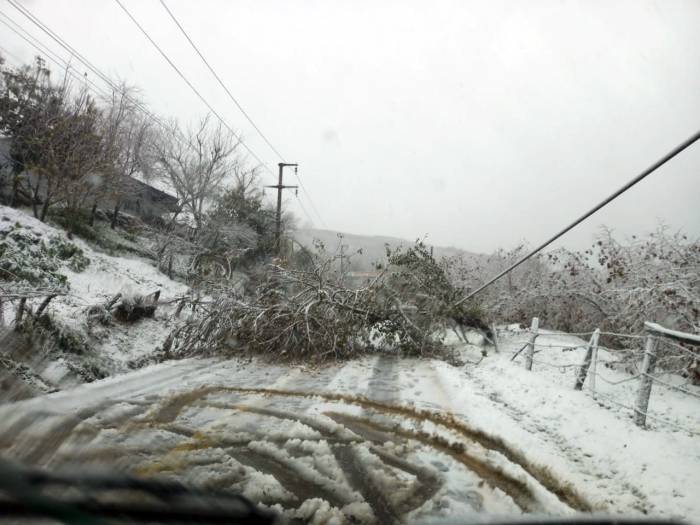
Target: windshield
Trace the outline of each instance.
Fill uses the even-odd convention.
[[[18,518],[231,521],[243,517],[316,523],[425,523],[603,516],[697,521],[700,489],[700,150],[700,5],[693,2],[348,2],[92,1],[8,0],[0,6],[0,475],[0,511]]]

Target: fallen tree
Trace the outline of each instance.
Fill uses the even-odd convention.
[[[273,264],[266,266],[251,296],[243,297],[223,290],[208,304],[198,303],[200,314],[174,331],[163,348],[167,354],[181,356],[220,353],[248,353],[292,360],[302,359],[309,360],[343,359],[377,351],[412,356],[435,355],[445,350],[443,339],[447,328],[452,328],[463,336],[465,326],[489,332],[478,309],[469,305],[453,306],[462,291],[451,285],[444,269],[420,241],[409,249],[387,250],[387,264],[380,267],[377,276],[360,289],[351,289],[342,285],[331,270],[333,259],[317,260],[311,269],[301,270]]]

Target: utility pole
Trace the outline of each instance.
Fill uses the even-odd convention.
[[[286,166],[291,166],[295,167],[295,173],[297,168],[298,164],[292,163],[278,163],[279,169],[278,185],[265,186],[271,188],[277,188],[276,228],[276,251],[278,255],[281,255],[281,245],[282,223],[282,189],[294,188],[295,190],[299,187],[295,185],[283,185],[283,168]]]
[[[344,256],[344,250],[346,246],[346,245],[341,244],[340,247],[340,270],[341,280],[344,272],[343,264]]]
[[[337,235],[339,239],[340,263],[340,282],[342,283],[344,280],[344,265],[345,253],[345,249],[350,246],[343,244],[343,237],[344,237],[342,233],[338,233]]]

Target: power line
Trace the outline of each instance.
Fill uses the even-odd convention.
[[[1,51],[7,56],[11,58],[15,61],[18,66],[20,66],[25,63],[24,60],[21,59],[16,55],[1,45],[0,46],[0,51]]]
[[[52,51],[40,41],[4,12],[0,11],[0,15],[7,21],[0,20],[0,22],[11,30],[17,35],[43,54],[54,61],[58,65],[64,66],[70,63]]]
[[[13,0],[7,0],[9,4],[13,6],[17,10],[31,22],[56,42],[73,56],[74,56],[85,66],[99,78],[113,89],[117,86],[103,73],[86,58],[68,43],[33,14],[25,7]]]
[[[13,7],[72,56],[74,57],[114,91],[120,91],[119,87],[95,65],[25,7],[14,0],[7,0]],[[170,126],[148,110],[141,102],[125,94],[126,99],[180,142],[194,149],[194,146],[172,130]],[[272,174],[272,170],[258,157],[208,103],[189,82],[190,86],[216,116],[242,144],[249,152],[266,170]],[[188,82],[181,73],[120,2],[118,2],[138,27],[184,79]],[[93,86],[93,89],[103,97],[109,98],[90,79],[83,79]],[[42,53],[47,53],[34,43],[27,41]],[[69,63],[64,60],[59,59],[64,65]],[[57,60],[52,60],[63,68]],[[15,31],[21,38],[27,39]],[[16,22],[12,22],[20,27]],[[307,217],[311,219],[307,212]]]
[[[73,56],[105,83],[114,91],[119,92],[121,88],[113,82],[108,76],[101,71],[79,52],[69,44],[60,36],[34,15],[25,7],[17,3],[13,0],[7,0],[12,6],[65,50]],[[173,132],[171,128],[159,118],[148,110],[141,102],[125,94],[125,98],[146,115],[150,119],[160,126],[182,144],[185,143],[194,149],[193,145],[184,140],[184,138]],[[106,96],[90,79],[86,80],[91,84],[96,92]],[[41,51],[38,47],[30,42],[33,46]]]
[[[309,220],[313,223],[313,220],[308,212],[304,206],[301,199],[300,199],[297,194],[297,202],[302,210],[303,212]]]
[[[11,26],[1,19],[1,22],[26,42],[55,63],[58,67],[65,68],[71,76],[77,80],[86,82],[90,85],[92,90],[107,101],[111,96],[86,76],[82,76],[68,61],[62,58],[30,33],[5,13],[0,12],[2,16],[11,22],[15,27]],[[11,0],[7,1],[32,23],[53,40],[63,49],[80,62],[113,90],[120,91],[119,86],[97,67],[53,30],[20,4],[16,4]],[[133,104],[139,110],[182,144],[196,150],[195,146],[179,135],[169,126],[158,117],[152,113],[139,101],[125,94],[125,98]],[[299,200],[300,207],[309,220],[313,220]],[[21,65],[22,61],[7,51],[6,53],[11,56]],[[73,69],[74,73],[69,70]],[[20,33],[18,29],[24,33]]]
[[[182,72],[162,49],[153,39],[123,4],[120,0],[115,1],[142,33],[196,95],[229,131],[245,148],[250,154],[260,165],[264,167],[272,174],[272,170],[263,162],[211,105]]]
[[[308,199],[311,206],[316,215],[324,226],[327,227],[327,225],[322,217],[318,211],[311,197],[301,179],[299,175],[298,176],[298,171],[295,170],[295,175],[298,181],[303,193],[305,194]]]
[[[109,98],[109,95],[93,82],[89,79],[80,75],[70,63],[51,50],[3,12],[0,11],[0,15],[11,22],[15,27],[10,26],[6,21],[0,19],[0,22],[11,30],[18,36],[35,48],[38,52],[44,55],[58,66],[65,69],[68,74],[78,81],[89,83],[94,91],[105,99]],[[21,66],[23,61],[14,56]],[[20,33],[21,30],[24,34]]]
[[[689,147],[700,139],[700,131],[699,131],[664,156],[611,195],[549,239],[487,282],[455,303],[455,305],[461,304],[469,299],[523,263],[592,215],[638,183],[673,158]]]
[[[163,7],[197,54],[232,101],[262,138],[265,142],[283,163],[288,163],[283,156],[271,142],[253,120],[234,96],[194,42],[171,10],[169,9],[164,0],[159,0]],[[309,203],[321,222],[325,224],[312,199],[302,182],[296,170],[295,175],[302,190],[308,199]],[[302,206],[304,212],[310,220],[312,220],[308,213]]]
[[[314,220],[305,207],[302,202],[302,200],[297,194],[297,201],[304,214],[307,218],[313,225],[314,221]],[[309,202],[313,208],[313,203],[307,195],[307,198],[309,198]],[[301,188],[301,182],[297,175],[297,179]],[[305,194],[304,188],[302,186],[302,190]],[[319,215],[319,218],[322,222],[322,220]]]
[[[164,0],[160,0],[161,4],[185,37],[192,47],[202,60],[212,74],[230,98],[270,148],[283,162],[286,162],[283,157],[267,138],[226,86],[213,68],[198,48],[172,12],[167,6]]]

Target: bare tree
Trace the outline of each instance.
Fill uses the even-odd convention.
[[[231,133],[225,131],[221,125],[213,125],[208,116],[201,120],[197,128],[183,133],[177,125],[173,126],[172,133],[163,136],[154,144],[161,176],[176,192],[184,211],[190,215],[194,223],[195,236],[202,230],[207,205],[211,203],[228,175],[232,175],[240,170],[241,158],[236,154],[241,142]]]
[[[111,227],[115,228],[124,197],[134,190],[132,182],[135,174],[149,175],[154,159],[149,143],[153,138],[153,128],[148,116],[139,110],[140,103],[135,89],[122,84],[113,92],[103,119],[103,153],[105,157],[105,180],[100,197],[109,199],[113,204]],[[96,209],[97,199],[92,210]]]
[[[47,189],[40,219],[44,220],[51,200],[62,203],[69,214],[73,214],[73,220],[77,220],[77,215],[93,201],[100,185],[105,168],[104,160],[102,156],[102,141],[100,125],[101,113],[86,87],[82,87],[73,98],[68,95],[69,101],[54,129],[59,130],[46,153],[45,163],[39,170],[45,174],[47,182]],[[64,88],[70,93],[70,85]]]

